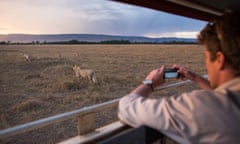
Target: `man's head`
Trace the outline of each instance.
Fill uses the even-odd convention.
[[[212,87],[216,87],[219,85],[218,80],[219,76],[218,73],[222,70],[230,69],[233,76],[234,77],[240,76],[240,12],[236,12],[234,13],[227,13],[225,14],[217,20],[213,22],[208,24],[200,33],[198,38],[201,44],[205,44],[206,46],[206,64],[208,69],[208,73],[211,83]],[[217,62],[222,62],[220,63]]]

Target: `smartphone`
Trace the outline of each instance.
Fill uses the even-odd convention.
[[[164,72],[164,79],[170,79],[175,78],[179,78],[180,74],[178,73],[178,69],[165,69]]]

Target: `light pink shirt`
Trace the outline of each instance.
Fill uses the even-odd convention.
[[[184,93],[178,96],[165,97],[158,99],[145,98],[145,97],[135,94],[130,94],[120,99],[119,106],[119,112],[118,116],[121,121],[134,127],[137,127],[141,125],[145,125],[150,127],[156,129],[179,143],[186,144],[207,144],[212,143],[217,144],[240,144],[240,78],[237,78],[222,85],[213,91],[201,90],[196,90],[189,93]]]

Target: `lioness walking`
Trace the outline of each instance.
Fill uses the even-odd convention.
[[[87,78],[94,83],[97,83],[96,75],[94,70],[90,69],[80,69],[80,67],[76,65],[73,66],[73,70],[75,73],[76,77],[81,78],[81,77],[86,78]]]

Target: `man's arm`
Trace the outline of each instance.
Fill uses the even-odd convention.
[[[183,66],[177,65],[172,66],[177,69],[178,69],[178,71],[180,74],[180,79],[182,79],[182,80],[186,78],[195,82],[203,89],[207,90],[211,90],[211,87],[209,81],[200,75],[192,71],[188,68]]]
[[[201,88],[207,90],[211,90],[212,89],[208,80],[200,75],[196,75],[193,81],[197,83]]]
[[[163,66],[158,69],[154,69],[156,70],[151,71],[145,79],[147,80],[151,80],[153,83],[153,88],[157,87],[163,84],[165,81],[163,77],[164,69],[165,67]],[[148,97],[153,91],[151,88],[146,85],[142,84],[140,85],[131,92],[131,94],[135,94],[140,95],[144,97]]]

